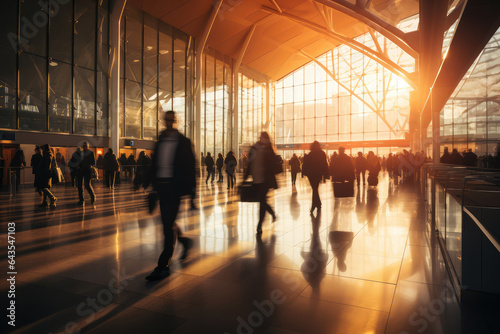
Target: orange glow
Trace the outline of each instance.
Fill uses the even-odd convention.
[[[97,149],[97,155],[102,155],[103,153],[103,149]]]

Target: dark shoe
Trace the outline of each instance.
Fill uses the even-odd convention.
[[[146,280],[153,281],[160,280],[169,276],[170,274],[169,268],[168,267],[162,268],[156,267],[151,274],[145,277]]]
[[[42,202],[39,206],[40,208],[44,208],[48,206],[48,203],[46,202]]]
[[[56,206],[57,198],[53,198],[55,199],[51,200],[50,208],[56,208]]]
[[[179,242],[183,245],[183,251],[180,258],[181,260],[185,260],[188,256],[188,253],[190,249],[191,249],[193,245],[193,241],[189,238],[184,237],[180,237],[178,238]]]
[[[272,220],[272,223],[275,223],[277,221],[277,217],[275,214]]]
[[[85,201],[81,200],[76,204],[80,206],[84,205]]]

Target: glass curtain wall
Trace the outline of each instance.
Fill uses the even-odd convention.
[[[0,73],[0,127],[14,129],[85,134],[107,136],[108,130],[108,65],[109,43],[109,0],[97,1],[91,0],[38,2],[34,1],[4,0],[0,17],[0,30],[5,33],[0,38],[0,54],[2,62]]]
[[[380,140],[404,139],[409,127],[409,99],[410,85],[375,61],[345,45],[341,45],[302,67],[275,83],[274,88],[275,132],[276,144],[295,144],[310,143],[316,140],[322,143],[362,142]],[[376,32],[374,35],[391,60],[409,72],[414,70],[415,62],[413,58]],[[375,50],[375,42],[369,33],[357,37],[355,40]],[[414,28],[416,18],[414,18],[401,23],[400,28],[410,30]],[[293,151],[282,152],[286,158],[294,152]],[[377,148],[369,148],[377,153]]]
[[[192,97],[194,69],[194,46],[193,39],[186,34],[155,18],[131,6],[127,6],[123,18],[121,35],[122,41],[123,68],[121,69],[122,91],[120,95],[120,137],[151,140],[156,140],[159,132],[163,130],[162,113],[173,109],[176,113],[179,131],[192,138],[192,120],[193,108]]]
[[[239,118],[239,145],[245,148],[254,144],[259,139],[260,131],[269,131],[269,121],[266,117],[265,113],[266,95],[266,83],[249,77],[239,72],[240,92],[240,96],[239,109],[240,113]]]
[[[500,66],[498,62],[500,55],[500,28],[491,39],[476,61],[457,87],[440,114],[441,154],[444,150],[444,147],[448,147],[450,151],[455,147],[460,152],[470,149],[479,156],[495,155],[496,147],[500,140]],[[484,167],[488,167],[487,163]]]
[[[201,151],[204,155],[209,151],[213,157],[220,153],[224,155],[232,149],[231,144],[231,140],[233,131],[231,109],[232,111],[232,74],[231,59],[225,58],[213,50],[207,49],[202,58],[204,72],[202,77],[201,100]]]

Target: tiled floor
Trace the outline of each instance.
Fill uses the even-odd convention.
[[[448,286],[446,271],[438,247],[429,235],[424,221],[423,202],[413,186],[404,184],[397,187],[382,172],[377,189],[361,188],[355,197],[335,199],[329,182],[320,186],[323,209],[321,215],[312,218],[309,213],[311,191],[306,179],[299,179],[296,189],[292,189],[287,174],[280,179],[281,187],[271,195],[270,202],[277,212],[278,221],[273,225],[268,216],[261,239],[255,236],[258,205],[238,202],[235,189],[228,191],[225,184],[201,184],[197,211],[189,211],[186,203],[182,204],[178,221],[188,236],[194,239],[194,247],[187,262],[180,263],[178,249],[172,264],[172,276],[154,284],[143,279],[154,267],[162,248],[162,231],[157,211],[153,216],[147,214],[145,192],[131,190],[130,184],[122,184],[112,191],[95,184],[98,199],[95,207],[76,207],[77,191],[70,187],[55,187],[55,193],[59,200],[57,210],[38,209],[39,197],[30,189],[25,189],[11,200],[5,192],[0,195],[1,244],[6,245],[7,222],[16,222],[16,328],[8,327],[3,315],[2,328],[18,333],[71,333],[81,329],[83,333],[405,333],[460,333],[463,314]],[[6,248],[2,246],[1,273],[7,272]],[[0,284],[2,300],[6,300],[7,281],[3,278]]]

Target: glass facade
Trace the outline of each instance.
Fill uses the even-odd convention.
[[[456,147],[460,153],[470,148],[479,156],[495,154],[497,144],[500,140],[500,67],[498,61],[500,57],[500,28],[491,39],[459,84],[443,109],[440,114],[441,153],[447,146],[450,150]],[[432,126],[428,127],[428,136],[430,136]]]
[[[269,131],[269,120],[266,116],[266,83],[258,80],[249,78],[241,73],[239,73],[240,79],[240,93],[239,98],[240,98],[239,137],[240,146],[247,147],[252,145],[259,139],[260,131]]]
[[[209,48],[203,55],[202,59],[204,71],[202,78],[201,99],[201,152],[205,154],[209,151],[214,157],[219,153],[225,154],[232,149],[232,136],[233,132],[232,117],[232,89],[233,85],[232,78],[233,76],[231,59],[225,58]]]
[[[0,71],[0,121],[1,128],[108,136],[108,65],[109,43],[109,0],[98,1],[90,0],[47,2],[4,0],[0,17],[0,30],[7,33],[0,36],[0,52],[2,63]]]
[[[127,5],[123,18],[121,29],[123,65],[121,69],[122,90],[120,94],[120,138],[127,138],[156,140],[159,132],[163,130],[162,113],[169,110],[175,110],[177,118],[179,131],[192,137],[193,116],[193,100],[192,102],[194,67],[194,42],[190,36],[147,14]]]
[[[405,133],[409,131],[409,118],[410,114],[409,95],[411,88],[407,82],[367,56],[345,45],[341,45],[295,71],[276,83],[274,87],[275,134],[277,144],[295,144],[310,143],[316,140],[323,143],[359,142],[361,148],[361,142],[385,140],[404,139]],[[380,44],[386,51],[390,59],[408,72],[414,71],[415,60],[399,48],[380,35],[374,34]],[[369,33],[356,37],[356,41],[376,50],[375,42]],[[401,28],[411,30],[417,19],[410,19],[401,23]],[[294,152],[290,151],[284,154],[286,158]],[[385,154],[385,149],[378,153]]]

